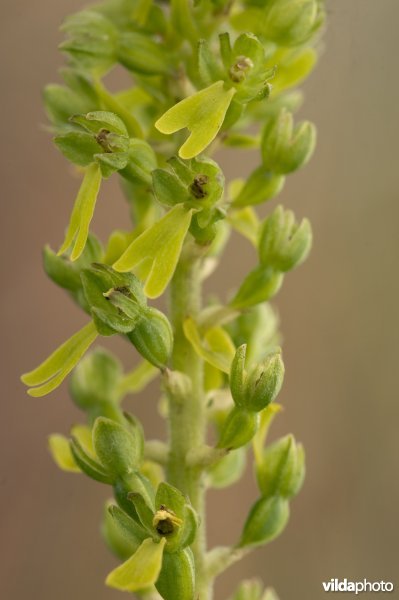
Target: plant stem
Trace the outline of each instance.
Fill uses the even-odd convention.
[[[191,392],[185,396],[169,394],[169,425],[170,451],[167,471],[169,482],[188,496],[200,519],[200,527],[192,548],[196,566],[197,587],[196,596],[202,600],[211,600],[212,592],[205,578],[204,562],[206,549],[205,492],[202,469],[188,465],[186,459],[189,452],[201,447],[205,444],[206,430],[205,405],[203,379],[203,362],[186,338],[183,331],[183,321],[189,315],[195,318],[201,307],[200,257],[194,246],[187,246],[181,257],[171,284],[170,307],[171,319],[174,330],[174,347],[172,359],[173,369],[185,374],[191,380]]]

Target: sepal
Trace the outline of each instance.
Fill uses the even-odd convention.
[[[101,528],[101,532],[108,546],[115,555],[124,560],[131,556],[139,547],[146,536],[144,530],[131,518],[122,510],[117,505],[106,503]]]
[[[131,273],[120,273],[106,265],[95,263],[88,269],[83,270],[81,276],[84,292],[93,317],[94,322],[99,333],[104,336],[112,335],[116,332],[127,333],[132,330],[140,318],[146,304],[146,298],[143,292],[141,282]],[[126,296],[126,300],[131,300],[129,307],[134,307],[135,311],[131,308],[129,313],[121,310],[116,306],[112,295],[116,294]]]
[[[96,481],[110,485],[113,483],[113,477],[93,455],[86,449],[76,437],[72,437],[70,444],[73,457],[79,467],[87,476]]]

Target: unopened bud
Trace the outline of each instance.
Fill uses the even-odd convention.
[[[264,36],[269,40],[283,46],[294,46],[299,44],[306,40],[317,26],[318,22],[319,13],[317,0],[297,0],[294,2],[291,0],[273,0],[267,4],[264,31]]]
[[[118,360],[108,352],[101,348],[97,348],[83,358],[73,372],[70,382],[70,389],[73,400],[81,409],[88,409],[115,401],[117,384],[122,374],[122,367]]]
[[[141,448],[141,441],[133,436],[130,430],[111,420],[103,417],[100,417],[96,419],[93,429],[93,443],[96,454],[103,465],[111,473],[121,477],[134,471],[138,466],[142,458],[140,454]]]
[[[277,396],[282,386],[284,375],[284,365],[282,360],[280,350],[268,356],[263,363],[255,367],[249,375],[247,379],[245,404],[247,409],[258,412],[267,407]]]
[[[258,428],[259,422],[259,416],[257,413],[248,411],[237,407],[234,407],[227,417],[222,429],[220,440],[218,444],[219,448],[235,449],[245,445],[253,438]]]
[[[295,217],[292,211],[286,211],[279,205],[270,216],[265,221],[262,227],[259,244],[259,253],[260,261],[262,265],[274,268],[279,271],[284,272],[288,271],[301,264],[307,257],[310,251],[312,243],[312,232],[310,223],[307,219],[303,219],[299,224],[295,221]]]
[[[303,446],[297,443],[292,435],[287,435],[269,446],[263,451],[262,458],[256,469],[258,484],[263,497],[270,497],[277,494],[285,498],[290,498],[296,495],[299,491],[302,485],[305,474],[305,459]]]
[[[316,141],[316,131],[315,126],[308,121],[297,124],[294,128],[293,115],[283,107],[276,118],[271,120],[266,127],[263,133],[261,149],[264,167],[274,173],[281,174],[285,174],[290,173],[300,168],[308,162],[314,150]]]
[[[173,553],[164,552],[161,571],[156,583],[156,588],[164,600],[192,600],[195,596],[194,588],[195,588],[195,575],[194,563],[191,549],[187,548]]]
[[[253,506],[246,521],[239,546],[256,546],[269,542],[278,536],[283,530],[287,523],[289,516],[289,505],[287,500],[279,496],[275,496],[268,498],[260,498]]]
[[[157,309],[151,307],[146,310],[143,316],[128,335],[129,339],[144,358],[157,367],[161,369],[165,368],[167,364],[173,348],[173,335],[172,328],[169,321],[165,315]]]

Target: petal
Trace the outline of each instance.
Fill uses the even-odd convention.
[[[35,397],[39,397],[45,395],[60,385],[63,380],[76,365],[80,359],[94,341],[98,334],[92,321],[91,321],[63,344],[35,369],[21,376],[22,382],[29,386],[38,386],[28,390],[28,394]]]
[[[146,588],[154,584],[157,580],[161,569],[162,563],[163,551],[166,539],[162,537],[160,543],[154,543],[152,539],[146,538],[142,543],[136,552],[125,562],[112,571],[106,578],[106,585],[122,591],[127,591],[132,592]]]

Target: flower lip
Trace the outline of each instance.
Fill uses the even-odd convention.
[[[164,536],[169,535],[174,533],[176,527],[180,527],[183,523],[182,519],[178,518],[174,512],[166,507],[165,505],[161,504],[159,510],[155,513],[153,521],[153,525],[156,530],[159,534]]]

